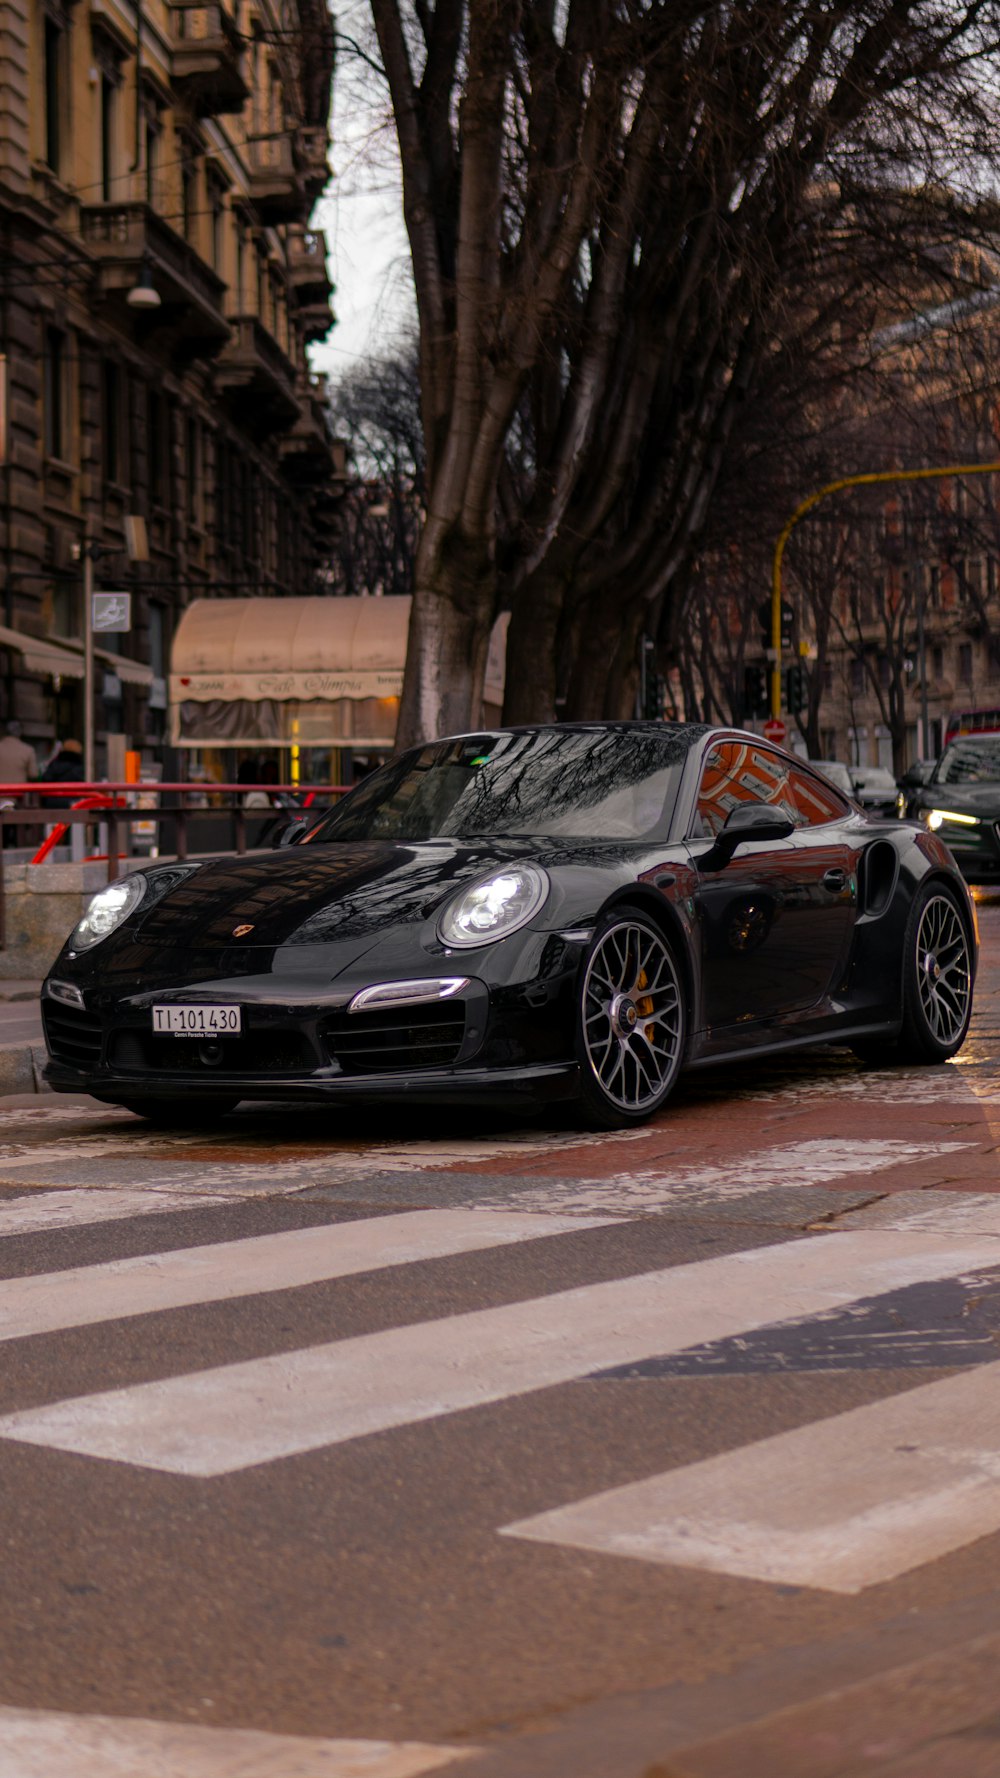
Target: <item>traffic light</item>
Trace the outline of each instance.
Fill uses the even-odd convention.
[[[808,680],[805,666],[800,662],[795,662],[789,666],[786,673],[785,696],[786,707],[791,714],[798,714],[808,703]]]
[[[767,650],[772,649],[772,604],[770,600],[760,602],[757,611],[762,645]],[[795,614],[793,606],[786,601],[782,601],[780,608],[781,645],[783,650],[790,647]]]
[[[744,717],[755,717],[766,714],[769,708],[768,691],[768,676],[766,667],[762,664],[745,665],[744,672]]]
[[[644,684],[643,713],[644,719],[657,721],[662,719],[666,687],[665,679],[654,671],[647,671]]]

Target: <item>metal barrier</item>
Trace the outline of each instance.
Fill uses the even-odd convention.
[[[304,796],[310,799],[290,808],[279,806],[246,808],[244,797],[257,790],[270,796],[288,794],[303,797],[302,786],[253,784],[167,783],[34,783],[0,784],[0,806],[8,796],[22,799],[17,806],[0,807],[0,950],[6,944],[6,918],[4,884],[4,849],[2,828],[38,828],[41,823],[69,830],[78,826],[107,828],[107,854],[92,854],[82,862],[107,861],[107,881],[116,880],[122,859],[135,855],[120,848],[133,823],[154,821],[169,824],[174,844],[167,856],[183,860],[190,856],[191,825],[222,817],[233,822],[233,847],[211,847],[207,855],[247,852],[247,821],[263,830],[283,815],[320,813],[327,804],[345,793],[349,786],[308,787]],[[156,793],[157,805],[136,806],[126,798]],[[61,807],[66,796],[74,797],[76,806]],[[46,808],[46,802],[58,797],[60,806]],[[163,803],[163,796],[176,797],[176,802]],[[40,799],[34,806],[27,806],[27,798]]]

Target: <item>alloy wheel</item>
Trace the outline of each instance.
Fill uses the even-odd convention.
[[[962,1034],[967,1018],[971,993],[971,976],[969,943],[965,928],[954,902],[948,896],[936,895],[929,899],[921,914],[916,937],[917,978],[921,1007],[931,1033],[942,1044],[951,1044]]]
[[[582,1032],[586,1058],[602,1092],[611,1104],[631,1114],[651,1107],[664,1096],[681,1063],[684,1017],[680,979],[669,945],[649,927],[625,920],[601,934],[590,958],[583,987]]]

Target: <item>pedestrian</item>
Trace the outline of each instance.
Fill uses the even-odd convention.
[[[80,783],[83,779],[82,745],[78,740],[71,738],[59,743],[55,753],[41,772],[39,781],[45,783],[59,782]],[[46,807],[68,807],[81,793],[45,796],[42,801]]]
[[[38,777],[38,764],[35,750],[22,737],[21,725],[16,719],[6,722],[6,730],[0,741],[0,784],[30,782]],[[27,837],[27,831],[10,824],[3,827],[3,846],[17,845],[19,840]],[[19,806],[23,799],[18,797],[4,798],[4,806],[13,807]]]

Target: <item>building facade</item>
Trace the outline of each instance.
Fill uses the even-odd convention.
[[[325,241],[308,223],[329,175],[327,129],[335,38],[324,0],[5,0],[0,66],[0,534],[0,718],[16,716],[38,749],[86,729],[81,668],[85,583],[132,593],[132,629],[98,637],[91,716],[96,771],[113,775],[124,744],[162,760],[170,638],[181,613],[193,597],[309,594],[329,553],[343,473],[343,448],[331,439],[322,380],[310,375],[305,348],[333,326]]]

